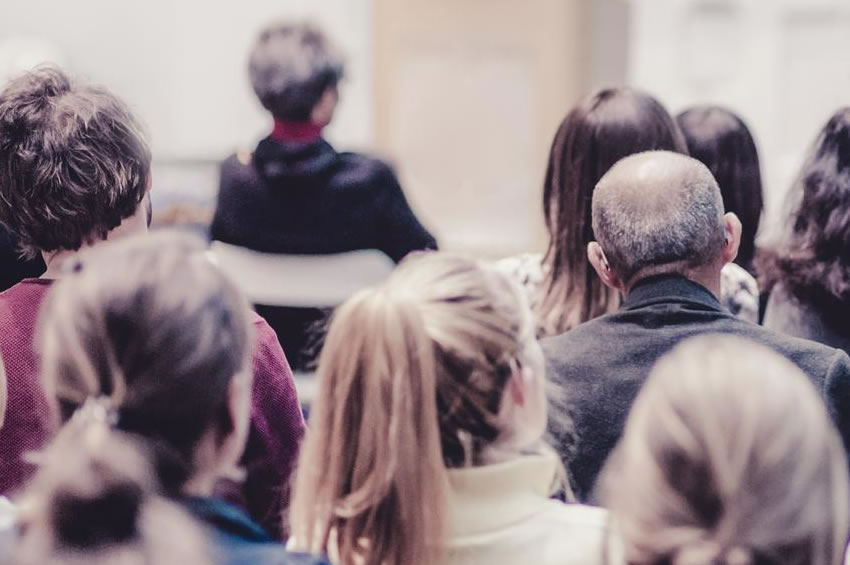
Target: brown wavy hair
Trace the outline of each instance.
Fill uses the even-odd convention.
[[[620,158],[650,150],[667,150],[687,154],[687,147],[681,131],[666,109],[652,96],[627,88],[609,88],[593,93],[568,113],[559,127],[552,144],[544,185],[543,199],[545,220],[549,235],[549,244],[543,260],[545,274],[542,299],[538,303],[538,316],[545,335],[559,334],[583,322],[614,310],[619,304],[619,294],[604,285],[594,272],[587,259],[587,244],[594,239],[591,218],[592,195],[598,181]]]
[[[762,289],[769,291],[779,283],[795,297],[816,305],[827,317],[827,322],[838,323],[850,312],[850,263],[847,259],[850,254],[850,107],[844,107],[835,113],[820,132],[789,195],[791,207],[786,229],[778,244],[764,249],[756,260]]]
[[[143,129],[126,104],[104,88],[74,82],[59,68],[48,66],[37,69],[11,81],[0,94],[0,221],[17,236],[21,252],[30,259],[42,251],[77,250],[86,244],[105,238],[106,234],[136,212],[149,187],[151,154]]]

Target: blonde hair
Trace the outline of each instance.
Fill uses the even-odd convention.
[[[212,429],[224,436],[236,426],[227,407],[233,378],[251,378],[247,373],[251,342],[250,307],[236,288],[204,254],[204,244],[197,238],[165,232],[103,243],[85,255],[80,263],[52,289],[38,322],[43,378],[48,397],[55,400],[65,421],[90,398],[106,398],[117,414],[116,428],[148,439],[162,460],[158,464],[170,480],[163,486],[176,495],[195,471],[197,444]]]
[[[209,543],[198,524],[181,509],[161,496],[149,456],[144,447],[123,434],[110,430],[103,405],[87,405],[61,432],[43,455],[39,470],[19,502],[20,536],[14,545],[9,564],[14,565],[157,565],[212,564],[207,548]]]
[[[293,536],[306,550],[339,552],[339,563],[371,565],[402,563],[413,565],[437,561],[444,528],[443,506],[447,487],[446,468],[478,464],[483,449],[497,440],[503,431],[497,417],[508,378],[526,361],[527,349],[534,339],[532,316],[519,291],[509,279],[488,265],[445,253],[427,253],[407,258],[383,286],[358,294],[339,309],[333,319],[319,363],[319,396],[298,470],[292,513]]]
[[[729,337],[698,337],[677,347],[658,363],[633,406],[623,437],[602,477],[602,495],[624,540],[626,562],[635,565],[752,565],[769,562],[774,565],[840,565],[847,539],[850,502],[845,451],[816,390],[800,370],[789,361],[761,345]]]

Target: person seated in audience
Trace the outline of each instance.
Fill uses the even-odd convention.
[[[725,336],[701,336],[680,345],[659,362],[637,398],[620,442],[602,476],[602,496],[620,536],[626,564],[637,565],[842,565],[850,527],[850,499],[845,451],[815,387],[796,366],[763,345]]]
[[[253,90],[274,121],[272,134],[260,141],[253,153],[232,155],[222,164],[219,196],[211,228],[212,239],[264,252],[288,254],[329,254],[364,249],[379,249],[396,262],[413,250],[437,248],[435,240],[413,213],[393,171],[383,162],[360,154],[336,151],[323,137],[323,128],[331,122],[338,102],[338,86],[343,74],[343,57],[320,30],[308,24],[282,23],[269,25],[260,33],[250,54],[249,69]],[[326,317],[316,309],[277,309],[262,307],[258,310],[271,321],[293,366],[303,369],[314,356],[310,349],[312,326]]]
[[[74,261],[68,274],[51,289],[39,321],[39,343],[43,380],[54,410],[71,427],[79,415],[91,411],[108,426],[138,440],[149,452],[161,491],[205,525],[212,539],[214,560],[223,565],[291,563],[281,545],[274,543],[264,530],[239,509],[212,496],[220,478],[239,475],[238,465],[248,437],[252,396],[251,354],[256,325],[249,305],[235,287],[208,258],[201,241],[185,234],[160,233],[102,244]],[[100,510],[107,513],[121,501],[109,497]],[[74,516],[71,507],[63,519],[85,520],[85,513]],[[120,461],[121,453],[111,453]]]
[[[742,235],[738,255],[734,262],[725,266],[724,277],[732,277],[723,287],[723,294],[728,297],[725,303],[735,315],[754,322],[759,322],[760,307],[758,286],[754,278],[754,260],[756,248],[756,239],[763,209],[763,192],[759,156],[753,137],[742,119],[729,110],[714,106],[696,106],[679,114],[676,119],[685,136],[687,142],[689,154],[707,166],[717,181],[720,187],[726,211],[735,213],[742,222]],[[746,270],[751,276],[741,273],[738,268]]]
[[[850,357],[841,350],[777,333],[733,316],[719,303],[721,269],[735,258],[741,234],[741,223],[733,213],[725,213],[720,190],[709,170],[696,159],[669,152],[647,152],[622,159],[599,182],[592,198],[593,229],[596,240],[588,244],[588,257],[603,283],[625,296],[619,311],[587,322],[563,334],[542,340],[550,377],[563,394],[555,398],[551,430],[579,500],[591,499],[598,473],[621,434],[626,415],[655,361],[684,338],[703,333],[721,333],[747,337],[776,351],[793,361],[811,378],[828,403],[846,443],[850,442]],[[567,428],[561,423],[564,415],[569,415],[573,425]]]
[[[319,392],[296,478],[291,520],[295,548],[327,552],[338,564],[441,563],[475,564],[522,563],[600,563],[607,515],[602,510],[578,505],[566,506],[548,497],[564,482],[559,458],[543,441],[547,410],[543,357],[535,337],[532,315],[518,286],[492,266],[444,253],[428,253],[406,259],[383,286],[362,292],[337,309],[319,362]]]
[[[666,150],[687,153],[685,141],[675,122],[663,105],[652,96],[630,88],[621,87],[600,89],[590,95],[572,109],[562,121],[552,142],[543,189],[543,206],[549,241],[545,254],[528,254],[503,260],[499,265],[520,281],[526,289],[532,307],[538,317],[538,336],[557,335],[583,322],[615,310],[619,302],[619,295],[606,287],[595,277],[587,260],[586,246],[593,238],[590,203],[594,188],[604,173],[622,157],[648,150]]]
[[[107,417],[108,409],[93,399],[84,405],[42,456],[39,470],[21,500],[20,533],[10,547],[0,549],[0,560],[9,565],[117,565],[135,563],[154,565],[213,565],[213,553],[209,539],[200,526],[185,510],[162,496],[153,466],[145,449],[124,434],[111,430]]]
[[[763,323],[769,328],[796,336],[811,339],[850,352],[850,326],[847,322],[850,311],[850,177],[850,106],[836,112],[821,131],[789,195],[793,204],[779,241],[759,256],[758,265],[763,286],[769,294]]]
[[[763,188],[758,151],[752,135],[744,121],[734,113],[718,106],[696,106],[679,114],[676,119],[685,137],[690,155],[707,166],[719,185],[726,211],[736,213],[742,224],[742,232],[738,255],[734,263],[754,274],[753,264],[756,248],[756,239],[763,210]]]
[[[593,238],[590,206],[594,188],[604,173],[622,157],[649,150],[667,150],[687,154],[688,150],[685,140],[675,121],[661,104],[650,95],[628,88],[606,88],[594,92],[570,111],[561,123],[552,142],[543,190],[543,205],[549,241],[545,254],[527,254],[502,260],[499,265],[524,285],[538,320],[538,337],[557,335],[583,322],[616,310],[620,301],[619,294],[605,286],[594,274],[587,260],[586,247]]]
[[[23,454],[42,448],[53,431],[43,390],[38,384],[38,360],[32,345],[37,313],[54,280],[63,278],[80,250],[147,230],[150,219],[150,150],[139,124],[124,103],[103,88],[72,82],[60,69],[47,66],[13,80],[0,95],[0,219],[17,235],[22,250],[29,256],[43,256],[48,269],[40,279],[27,279],[0,294],[0,350],[5,361],[9,383],[9,409],[5,426],[0,431],[0,495],[21,488],[34,469],[23,462]],[[257,335],[252,364],[255,373],[251,436],[244,462],[248,475],[242,489],[233,489],[254,515],[275,532],[279,531],[282,498],[304,429],[291,372],[272,329],[256,315],[252,321]]]

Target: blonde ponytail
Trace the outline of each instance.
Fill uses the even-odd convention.
[[[429,564],[439,561],[445,526],[444,507],[448,485],[446,468],[479,464],[482,452],[505,432],[498,418],[506,384],[512,373],[522,367],[534,338],[532,318],[519,290],[501,273],[476,261],[441,253],[431,253],[406,259],[382,287],[360,293],[338,309],[331,324],[319,362],[319,394],[311,420],[311,428],[299,464],[291,516],[296,548],[339,555],[338,563],[349,565]]]

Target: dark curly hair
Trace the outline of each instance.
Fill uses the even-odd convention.
[[[719,184],[726,211],[735,213],[740,219],[742,224],[741,244],[735,262],[751,272],[755,253],[755,241],[763,210],[763,189],[759,157],[755,142],[744,121],[734,113],[724,108],[713,106],[696,106],[681,113],[675,118],[686,139],[690,155],[706,165]]]
[[[759,254],[756,265],[764,289],[770,291],[778,282],[796,298],[815,304],[829,316],[842,316],[850,310],[850,192],[850,107],[845,107],[835,113],[820,133],[789,196],[794,203],[785,232],[778,245],[765,249]]]
[[[85,244],[102,239],[125,219],[136,212],[148,188],[151,156],[147,141],[139,124],[125,104],[103,88],[74,84],[63,71],[54,67],[41,67],[10,82],[0,95],[0,221],[18,236],[22,255],[32,258],[42,251],[77,250]]]

